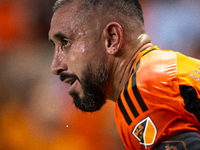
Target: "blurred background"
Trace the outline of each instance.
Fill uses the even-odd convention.
[[[111,150],[120,150],[124,148],[117,131],[114,118],[114,102],[110,101],[100,111],[93,113],[84,113],[76,109],[71,98],[67,93],[68,85],[61,82],[58,77],[53,75],[50,71],[51,62],[53,57],[54,50],[48,40],[48,33],[50,21],[52,14],[52,6],[56,0],[0,0],[0,150],[95,150],[100,150],[104,149]],[[158,46],[162,49],[171,49],[196,58],[200,58],[200,1],[196,0],[140,0],[144,10],[145,22],[147,33],[151,36],[153,44]]]

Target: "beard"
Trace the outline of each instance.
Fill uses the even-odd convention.
[[[103,65],[99,65],[99,67],[94,71],[93,72],[89,64],[83,73],[81,80],[78,80],[80,83],[82,87],[83,91],[83,97],[80,97],[78,93],[75,90],[70,92],[69,94],[73,97],[73,101],[76,107],[81,110],[85,112],[93,112],[98,110],[106,103],[106,99],[104,89],[105,91],[104,87],[107,83],[108,77],[108,68],[104,63]]]

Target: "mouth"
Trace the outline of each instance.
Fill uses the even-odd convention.
[[[62,82],[67,83],[69,83],[67,84],[73,85],[73,83],[78,79],[73,78],[69,79],[71,78],[68,78],[66,79]]]
[[[60,75],[60,80],[65,83],[67,83],[71,85],[73,85],[76,80],[78,80],[78,77],[74,74],[73,74],[64,73]]]

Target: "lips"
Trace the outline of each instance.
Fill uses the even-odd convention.
[[[68,78],[63,81],[63,82],[67,83],[71,85],[78,79],[72,78]]]
[[[60,75],[60,80],[65,83],[67,83],[71,85],[77,80],[78,80],[78,78],[75,74],[63,73]]]

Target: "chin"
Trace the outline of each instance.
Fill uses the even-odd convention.
[[[104,96],[97,96],[93,95],[93,97],[91,94],[87,93],[87,95],[82,97],[80,97],[76,92],[72,92],[69,94],[73,97],[73,101],[76,107],[77,108],[81,110],[81,111],[88,112],[94,112],[100,110],[102,107],[106,102],[106,100]]]

